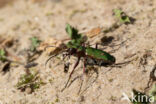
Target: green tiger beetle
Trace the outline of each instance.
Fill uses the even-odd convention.
[[[67,48],[67,52],[65,56],[65,57],[68,56],[73,55],[77,57],[77,60],[70,74],[66,84],[65,83],[65,87],[61,90],[63,91],[67,86],[69,82],[74,71],[78,65],[81,59],[82,57],[84,61],[83,64],[83,74],[85,71],[85,65],[89,64],[93,64],[101,66],[110,65],[114,64],[115,62],[115,57],[106,52],[96,48],[93,48],[89,46],[85,46],[85,41],[83,36],[81,35],[83,34],[79,34],[77,29],[73,27],[68,24],[67,23],[66,30],[67,34],[69,35],[71,39],[65,46]],[[47,63],[53,56],[49,58],[46,62]]]

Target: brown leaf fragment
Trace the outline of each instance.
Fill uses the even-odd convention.
[[[43,41],[45,42],[42,42],[38,48],[39,51],[44,51],[48,54],[56,53],[56,52],[61,50],[63,48],[62,45],[63,47],[63,42],[54,38],[48,38],[50,39]]]
[[[94,28],[89,31],[85,33],[89,38],[95,37],[95,36],[99,35],[102,29],[99,27],[95,27],[97,28]]]

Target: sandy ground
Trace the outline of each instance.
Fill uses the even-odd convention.
[[[50,61],[46,67],[44,65],[49,56],[44,52],[34,61],[39,64],[34,69],[38,70],[41,78],[45,84],[30,94],[26,92],[22,92],[15,87],[21,74],[25,73],[25,68],[21,65],[13,65],[8,72],[4,73],[0,72],[0,104],[127,104],[130,102],[122,100],[123,92],[130,96],[133,88],[143,92],[148,82],[150,73],[156,61],[156,35],[155,31],[156,27],[156,0],[130,0],[132,1],[124,0],[108,0],[110,1],[102,0],[0,0],[0,39],[6,39],[10,38],[14,40],[13,44],[9,47],[5,47],[11,54],[19,58],[21,62],[26,63],[26,57],[24,51],[21,55],[22,51],[29,48],[30,44],[29,38],[36,36],[42,41],[46,41],[50,38],[55,38],[59,40],[67,38],[65,31],[66,22],[77,28],[82,32],[86,32],[91,29],[97,27],[101,27],[104,29],[111,27],[116,21],[112,11],[113,9],[120,8],[130,16],[136,19],[135,24],[122,25],[118,28],[107,33],[101,33],[93,38],[93,43],[100,42],[102,37],[106,36],[114,38],[110,44],[120,44],[125,41],[122,45],[118,45],[113,47],[106,46],[102,46],[99,48],[104,48],[107,52],[114,50],[116,51],[110,53],[116,57],[116,63],[132,60],[131,62],[121,67],[114,67],[110,70],[111,67],[97,67],[97,72],[91,72],[83,77],[84,81],[80,94],[78,94],[81,83],[80,78],[76,79],[71,85],[62,92],[61,91],[67,80],[70,72],[73,66],[76,61],[76,57],[71,57],[71,65],[68,73],[64,73],[63,63],[58,63],[61,61],[56,58]],[[81,61],[72,77],[72,79],[82,75],[83,65]],[[0,63],[0,71],[5,63]]]

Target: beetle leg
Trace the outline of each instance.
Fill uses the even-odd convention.
[[[98,49],[98,43],[96,43],[95,48]]]
[[[86,69],[85,71],[86,60],[86,57],[84,57],[83,69],[83,73],[85,73]]]
[[[65,91],[64,90],[67,86],[69,82],[69,80],[70,80],[73,73],[75,69],[79,63],[81,57],[78,57],[78,59],[73,68],[73,69],[70,74],[67,82],[65,86],[61,91]]]

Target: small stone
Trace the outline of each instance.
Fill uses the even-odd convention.
[[[30,94],[32,93],[32,89],[29,87],[25,89],[25,92],[29,94]]]

